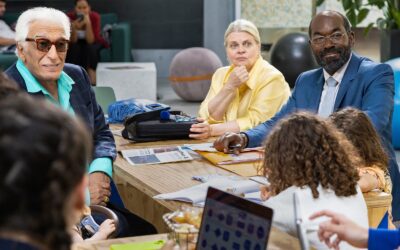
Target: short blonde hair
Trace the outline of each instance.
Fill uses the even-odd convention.
[[[260,45],[260,37],[259,32],[256,26],[251,22],[247,20],[243,19],[240,19],[236,20],[231,23],[230,24],[227,29],[224,36],[224,45],[226,48],[227,44],[227,38],[231,32],[246,32],[253,36],[258,45],[259,43]]]

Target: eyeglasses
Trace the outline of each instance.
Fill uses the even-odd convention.
[[[26,38],[25,41],[30,42],[34,42],[36,43],[36,47],[39,51],[48,53],[51,48],[53,44],[54,45],[56,49],[57,52],[66,52],[68,48],[68,46],[69,40],[63,39],[63,38],[56,40],[58,41],[53,42],[48,39],[44,38]]]
[[[337,43],[341,42],[342,39],[344,35],[345,34],[340,32],[336,32],[328,36],[324,36],[318,35],[314,36],[311,40],[311,43],[317,45],[321,45],[326,43],[327,39],[328,39],[333,43]]]

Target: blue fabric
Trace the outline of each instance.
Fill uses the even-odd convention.
[[[377,228],[387,229],[389,224],[388,221],[389,223],[389,215],[387,211],[379,224]]]
[[[21,242],[10,239],[8,239],[0,238],[0,249],[9,250],[38,250],[40,249],[33,246],[26,243]]]
[[[400,176],[398,167],[395,158],[395,153],[391,143],[391,125],[394,101],[393,102],[394,90],[394,85],[393,72],[389,65],[376,63],[366,58],[353,54],[350,61],[339,88],[335,102],[334,108],[334,112],[349,106],[357,108],[363,111],[368,115],[377,131],[380,135],[382,142],[388,153],[390,158],[389,170],[391,178],[393,184],[392,193],[393,198],[392,202],[393,216],[395,221],[400,220]],[[248,138],[248,147],[252,147],[259,146],[277,122],[284,117],[296,111],[305,110],[317,114],[324,83],[323,69],[320,68],[302,73],[297,80],[292,95],[288,101],[274,117],[254,128],[245,132]]]
[[[120,208],[125,208],[125,206],[119,194],[116,186],[114,182],[115,181],[111,181],[110,183],[111,189],[110,203],[111,203]]]
[[[377,229],[369,229],[368,244],[368,249],[371,250],[390,250],[397,249],[400,245],[400,232],[399,230]]]
[[[70,103],[75,113],[82,118],[83,121],[93,134],[93,159],[104,157],[112,159],[116,159],[116,149],[114,139],[107,123],[106,124],[103,112],[101,108],[96,101],[94,93],[91,87],[87,73],[80,66],[69,64],[65,64],[63,71],[76,83],[72,85],[72,89],[70,93]],[[23,89],[27,92],[27,87],[15,64],[4,72],[19,85]],[[42,93],[32,93],[32,95],[44,97]]]
[[[400,58],[396,58],[385,62],[391,66],[394,72],[395,88],[394,105],[394,109],[392,123],[392,141],[394,148],[399,149],[400,149]]]
[[[106,173],[112,180],[112,162],[111,158],[103,157],[102,158],[98,158],[93,160],[89,167],[89,174],[95,172],[102,172]]]
[[[110,105],[108,109],[108,121],[111,123],[122,123],[126,117],[150,111],[159,110],[168,110],[169,106],[159,103],[155,103],[151,101],[143,99],[126,99],[128,100],[123,100],[115,102]]]

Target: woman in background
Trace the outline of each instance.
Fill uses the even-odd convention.
[[[317,239],[318,221],[314,225],[308,220],[309,216],[318,210],[327,209],[338,212],[344,212],[363,226],[368,228],[368,211],[361,190],[357,183],[359,177],[357,169],[360,165],[360,160],[353,146],[334,126],[312,114],[304,113],[296,113],[278,123],[267,139],[265,146],[265,157],[263,165],[263,171],[271,185],[262,191],[262,198],[266,199],[263,203],[274,210],[273,224],[280,229],[295,235],[296,230],[293,201],[294,193],[298,195],[300,202],[299,206],[310,244],[317,249],[326,249],[328,248]],[[340,245],[341,249],[353,249],[350,245],[344,243]]]
[[[67,14],[71,21],[71,35],[70,44],[67,53],[66,62],[79,65],[86,69],[89,75],[92,84],[95,85],[96,81],[96,68],[100,59],[99,52],[101,48],[110,46],[101,35],[100,16],[96,11],[92,11],[88,0],[75,0],[75,9]]]
[[[358,169],[360,177],[359,184],[363,192],[367,192],[375,189],[379,189],[384,192],[391,194],[391,182],[387,167],[389,162],[388,157],[382,146],[378,135],[372,124],[366,114],[361,111],[354,108],[347,108],[332,114],[328,119],[342,132],[343,132],[348,139],[355,147],[363,162],[362,167]]]
[[[200,121],[205,122],[192,125],[190,137],[197,139],[203,139],[213,136],[219,136],[226,132],[238,132],[250,129],[271,118],[281,107],[288,99],[290,95],[290,89],[281,72],[280,72],[261,57],[260,52],[260,38],[259,33],[255,25],[249,21],[241,19],[235,21],[230,24],[225,33],[224,42],[228,59],[231,65],[227,67],[223,67],[219,69],[214,73],[209,91],[205,99],[202,103],[199,112]]]

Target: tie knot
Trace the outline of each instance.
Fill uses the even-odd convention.
[[[337,85],[337,81],[332,77],[330,77],[327,79],[327,83],[328,87],[335,87]]]

